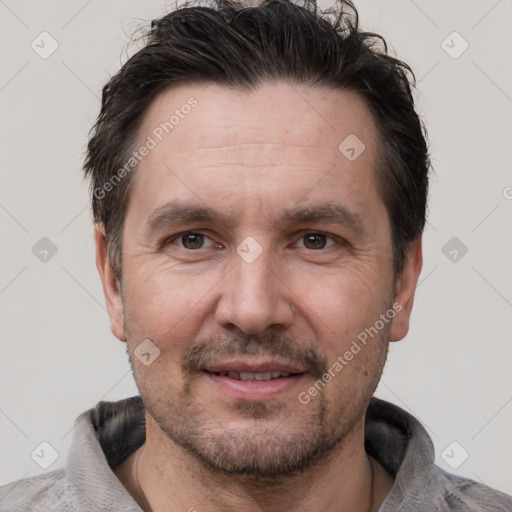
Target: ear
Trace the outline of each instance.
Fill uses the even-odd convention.
[[[123,306],[121,296],[120,283],[116,278],[108,256],[104,225],[98,222],[95,227],[94,235],[96,250],[96,264],[102,283],[103,290],[107,308],[110,318],[112,332],[120,341],[126,341],[126,335],[124,327],[124,317]]]
[[[420,236],[418,239],[410,243],[406,250],[404,257],[404,267],[396,283],[394,304],[400,304],[401,308],[397,313],[392,323],[390,335],[390,341],[399,341],[405,337],[409,329],[409,321],[413,305],[417,283],[422,267],[423,260],[422,251],[422,241]]]

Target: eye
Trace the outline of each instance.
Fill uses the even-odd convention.
[[[165,245],[175,243],[180,247],[188,250],[201,249],[212,246],[213,242],[210,238],[203,234],[195,232],[185,232],[173,236],[166,240]],[[209,245],[203,245],[209,241]]]
[[[305,248],[314,250],[323,249],[331,246],[335,244],[332,237],[322,233],[306,233],[299,241],[303,241]],[[331,244],[327,246],[328,240],[331,240]]]

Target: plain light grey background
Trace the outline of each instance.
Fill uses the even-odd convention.
[[[173,8],[173,3],[161,1],[26,1],[0,0],[1,68],[0,72],[1,150],[0,224],[1,228],[0,305],[1,368],[0,373],[0,484],[45,472],[30,455],[45,441],[55,449],[57,457],[47,471],[64,465],[75,417],[101,400],[117,400],[137,393],[123,345],[111,333],[95,263],[87,183],[82,180],[81,164],[88,131],[97,116],[102,86],[134,50],[126,47],[134,30]],[[435,173],[432,177],[429,220],[424,239],[424,267],[417,292],[410,333],[404,341],[393,344],[377,395],[397,404],[416,415],[428,429],[436,447],[438,465],[512,494],[510,463],[512,456],[512,350],[511,341],[512,327],[512,196],[511,153],[512,127],[511,25],[512,7],[510,0],[449,1],[399,0],[376,2],[356,0],[363,28],[383,34],[397,55],[411,65],[419,80],[418,107],[428,127]],[[58,252],[42,254],[38,243],[44,236],[51,240]]]

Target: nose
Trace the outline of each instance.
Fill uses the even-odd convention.
[[[277,267],[263,254],[250,264],[235,254],[232,270],[225,277],[222,282],[221,296],[217,305],[215,316],[217,323],[225,329],[232,329],[236,327],[248,334],[258,334],[270,327],[286,328],[292,324],[294,316],[292,301],[294,295],[284,280]]]

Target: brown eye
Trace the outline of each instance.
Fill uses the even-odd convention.
[[[162,242],[161,247],[166,249],[166,251],[174,251],[176,247],[185,251],[191,252],[203,250],[221,249],[222,247],[211,238],[203,233],[190,231],[178,233],[169,237]]]
[[[319,233],[311,233],[313,234],[308,234],[303,237],[304,245],[309,249],[322,249],[326,246],[327,240],[327,236]]]
[[[201,234],[197,233],[188,233],[181,235],[180,240],[182,243],[184,248],[189,249],[197,249],[201,248],[204,242],[205,236]]]

